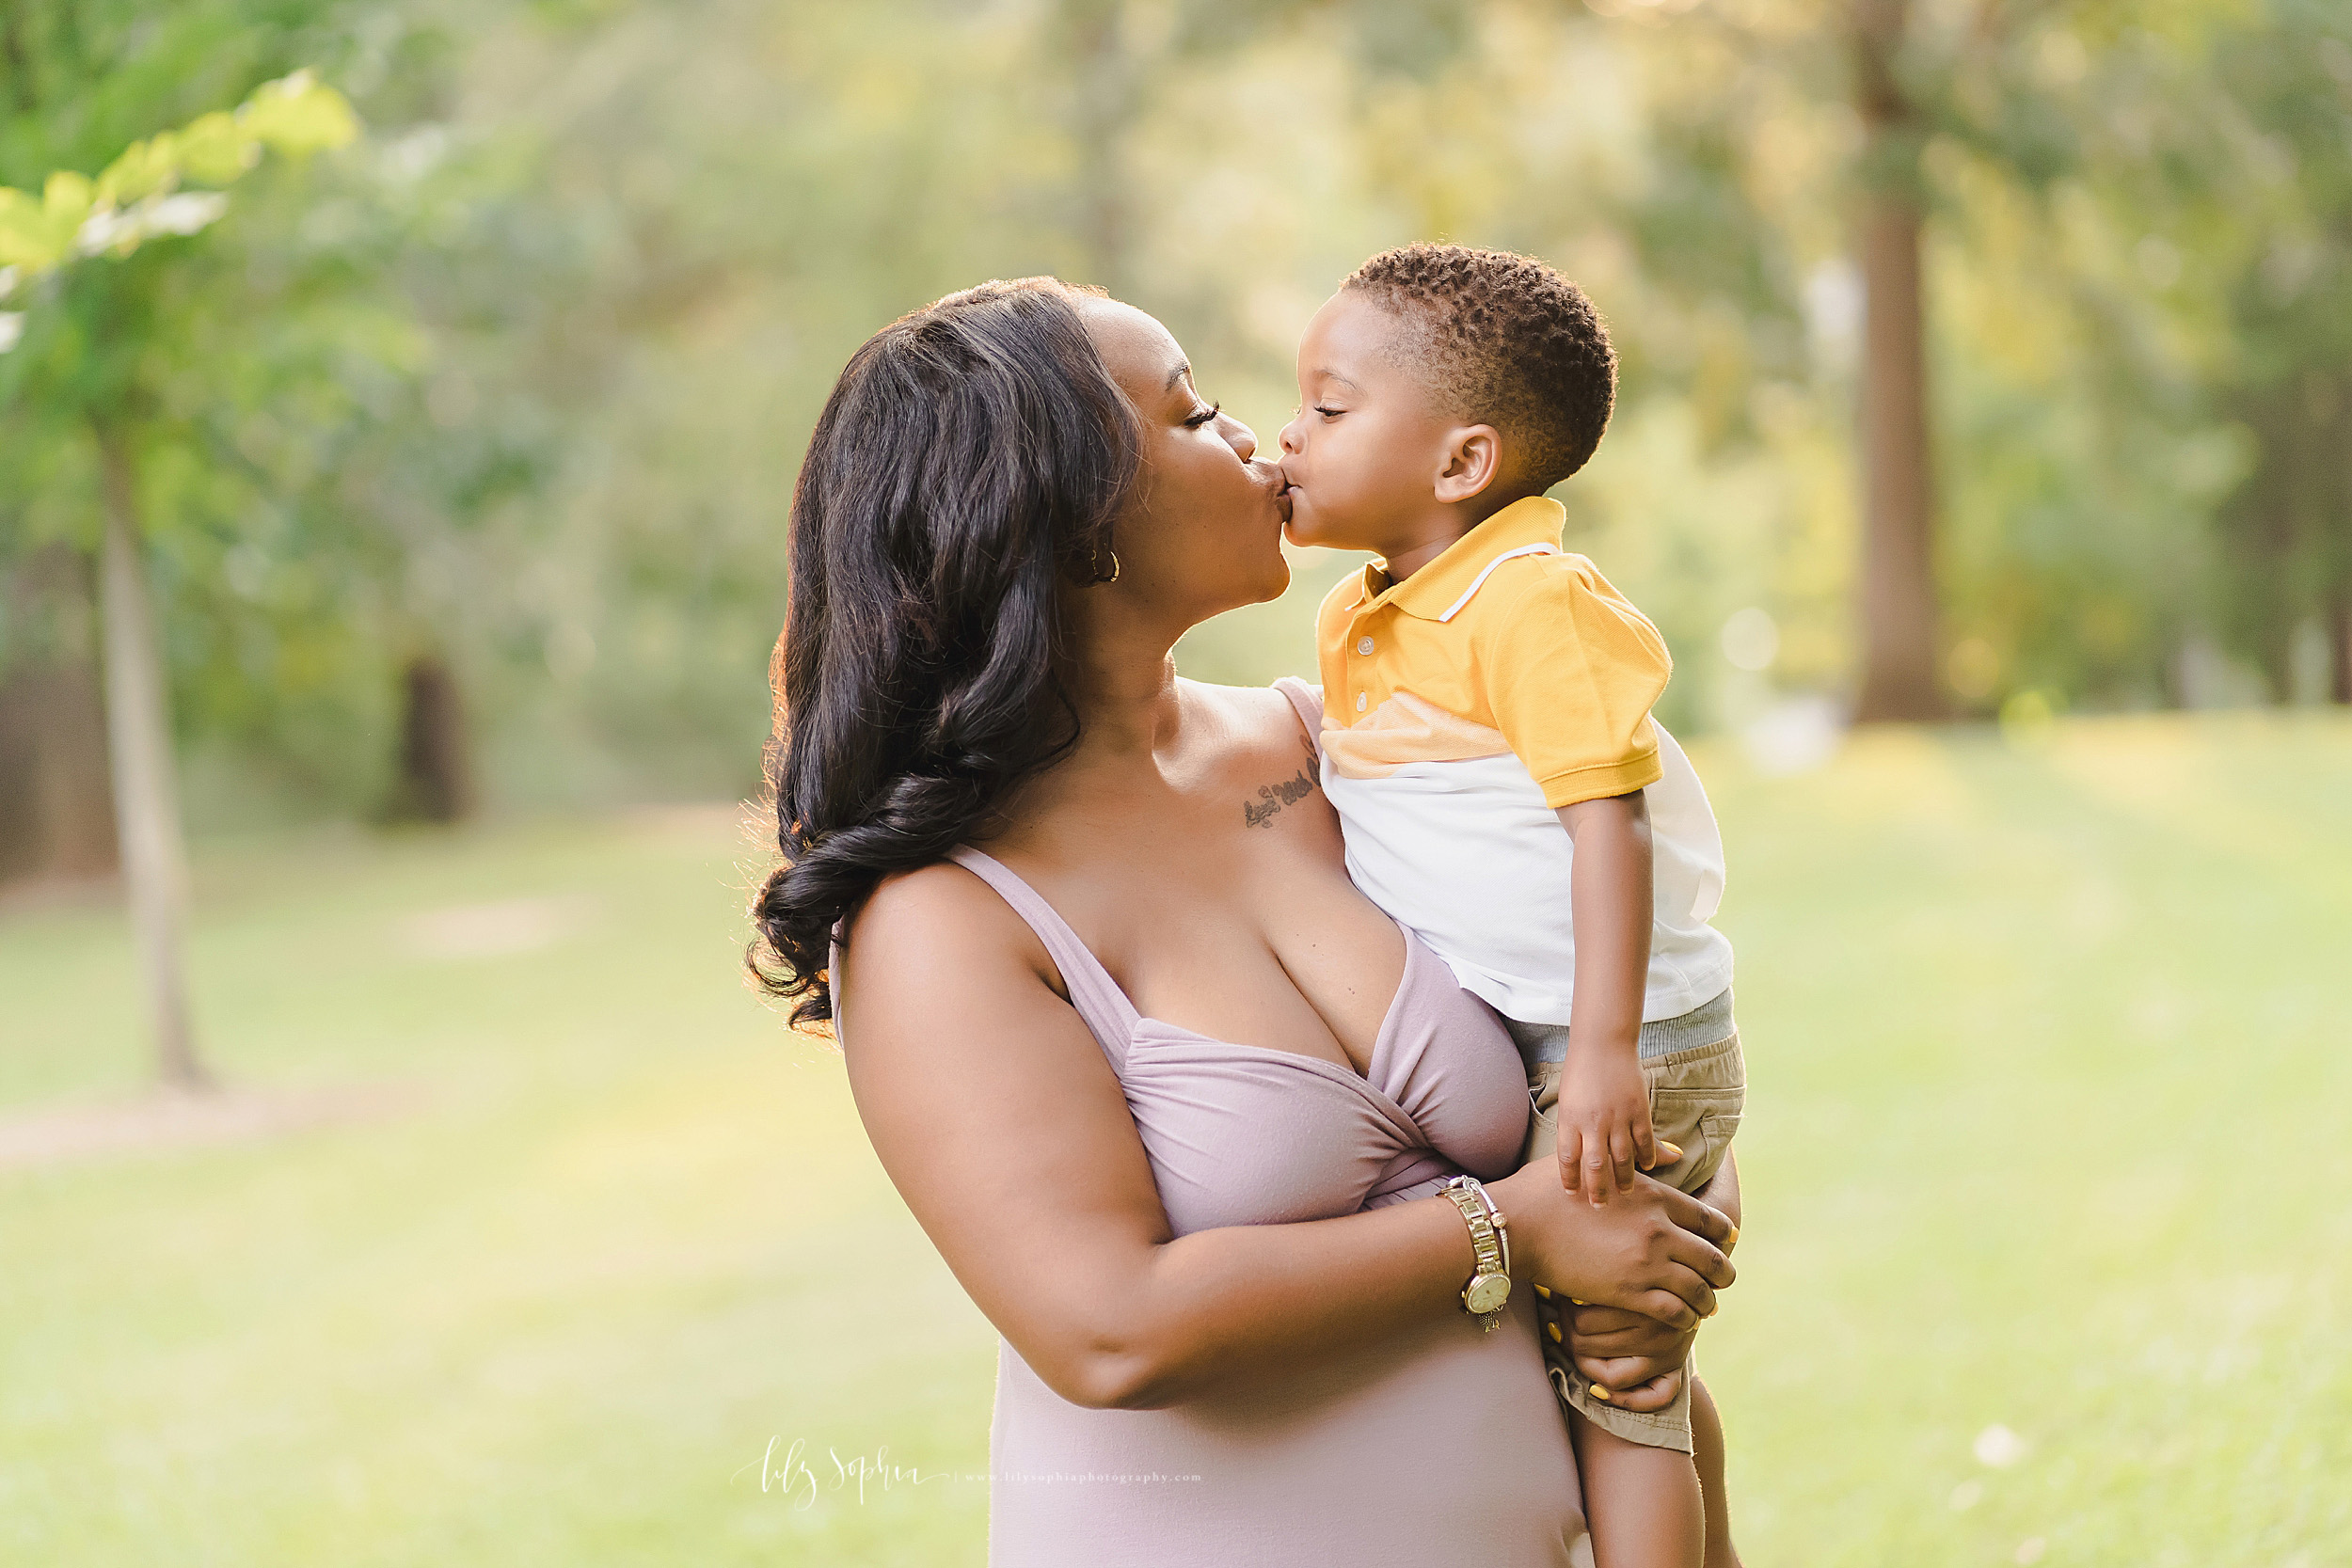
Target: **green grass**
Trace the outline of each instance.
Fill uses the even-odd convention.
[[[671,815],[429,837],[253,839],[199,857],[198,1006],[213,1059],[240,1084],[380,1085],[405,1110],[236,1146],[119,1156],[0,1175],[0,1561],[74,1565],[977,1563],[993,1338],[898,1203],[863,1141],[834,1058],[787,1035],[734,978],[746,847],[723,817]],[[2252,718],[2079,721],[2026,748],[1983,732],[1867,736],[1814,775],[1756,778],[1730,750],[1702,752],[1735,866],[1723,924],[1740,947],[1740,1009],[1752,1073],[1743,1273],[1703,1356],[1730,1426],[1742,1544],[1753,1564],[2332,1564],[2352,1562],[2352,723]],[[127,936],[106,909],[49,909],[0,916],[0,1104],[7,1114],[126,1092],[141,1073]],[[418,944],[419,915],[525,896],[557,901],[553,944],[503,956],[439,958]],[[771,1437],[830,1449],[945,1472],[921,1487],[762,1495],[757,1464]],[[1971,1449],[1996,1423],[2028,1444],[2013,1465],[1987,1466]]]

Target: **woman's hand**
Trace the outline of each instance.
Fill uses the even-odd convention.
[[[1563,1304],[1571,1360],[1584,1377],[1613,1391],[1612,1404],[1636,1412],[1655,1412],[1670,1404],[1685,1380],[1685,1369],[1696,1330],[1695,1325],[1678,1330],[1645,1315],[1615,1307]],[[1735,1158],[1727,1152],[1722,1166],[1700,1196],[1711,1207],[1727,1213],[1736,1225],[1740,1210],[1740,1185]],[[1727,1254],[1738,1243],[1736,1227],[1723,1248]]]
[[[1545,1156],[1489,1186],[1507,1218],[1516,1272],[1559,1294],[1643,1315],[1677,1330],[1691,1329],[1716,1309],[1715,1291],[1728,1287],[1736,1276],[1724,1249],[1737,1234],[1732,1223],[1719,1212],[1645,1175],[1637,1175],[1631,1190],[1607,1205],[1596,1206],[1563,1190],[1555,1159]]]

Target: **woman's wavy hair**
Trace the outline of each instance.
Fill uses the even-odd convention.
[[[1136,482],[1140,458],[1137,419],[1088,337],[1075,300],[1088,291],[1045,277],[993,281],[946,296],[876,332],[847,363],[818,421],[793,494],[787,623],[771,669],[776,721],[767,757],[784,863],[755,894],[750,967],[766,991],[790,1001],[796,1027],[834,1018],[828,947],[837,928],[886,876],[939,861],[955,846],[986,835],[1009,791],[1068,752],[1078,737],[1077,713],[1067,689],[1059,584],[1104,579],[1113,519]]]

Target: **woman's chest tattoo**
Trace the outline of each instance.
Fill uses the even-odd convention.
[[[1258,800],[1243,801],[1246,827],[1252,828],[1267,826],[1281,808],[1295,803],[1313,791],[1317,786],[1310,771],[1303,768],[1292,779],[1260,786],[1257,792]]]

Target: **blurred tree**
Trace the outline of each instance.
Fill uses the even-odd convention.
[[[414,814],[475,798],[582,802],[753,788],[766,651],[783,613],[781,528],[803,431],[854,343],[904,309],[985,276],[1046,271],[1104,281],[1169,322],[1216,392],[1269,438],[1292,403],[1290,351],[1313,303],[1370,250],[1430,235],[1534,251],[1584,281],[1609,314],[1626,366],[1618,420],[1591,468],[1563,490],[1579,538],[1661,624],[1678,654],[1670,724],[1740,723],[1781,696],[1867,688],[1869,582],[1894,579],[1924,610],[1890,614],[1915,689],[1982,715],[2021,690],[2106,707],[2180,699],[2200,637],[2306,668],[2327,599],[2323,520],[2337,245],[2327,214],[2346,165],[2329,8],[2316,0],[2202,0],[2166,11],[2108,0],[2000,7],[1884,0],[1302,0],[1241,11],[1182,0],[960,6],[948,0],[655,0],[36,5],[0,0],[56,113],[24,112],[19,74],[0,93],[0,178],[25,186],[242,91],[299,57],[326,60],[379,134],[299,182],[262,170],[238,189],[238,216],[143,278],[154,314],[138,373],[153,394],[133,447],[195,812],[282,791],[242,810]],[[0,418],[0,556],[93,547],[100,450],[79,415],[19,399]],[[1309,659],[1296,600],[1227,618],[1187,640],[1187,669],[1250,680]],[[1765,669],[1731,657],[1722,632],[1756,610],[1778,633]],[[1880,489],[1909,499],[1912,533],[1873,530],[1859,504]],[[61,73],[60,17],[84,29],[89,71]],[[0,626],[0,641],[28,649],[64,610]],[[1303,555],[1300,596],[1347,564]],[[1906,405],[1915,441],[1871,444]]]
[[[1130,208],[1135,193],[1125,156],[1137,108],[1138,80],[1146,66],[1137,8],[1127,0],[1059,0],[1054,33],[1066,41],[1070,61],[1067,77],[1073,97],[1073,141],[1078,161],[1074,186],[1083,281],[1098,284],[1121,298],[1131,289],[1130,251],[1134,223]]]
[[[1932,482],[1921,252],[1922,208],[1919,163],[1925,128],[1901,77],[1909,6],[1906,0],[1854,0],[1852,25],[1856,103],[1864,134],[1855,248],[1865,304],[1860,405],[1861,458],[1864,495],[1860,610],[1865,631],[1861,682],[1854,712],[1857,721],[1931,720],[1948,713],[1940,684]]]
[[[451,823],[469,814],[472,804],[473,787],[462,703],[456,683],[444,660],[436,653],[421,650],[409,658],[403,673],[402,718],[396,776],[388,814],[393,820]]]
[[[53,540],[0,566],[0,627],[7,635],[0,652],[0,884],[14,879],[92,878],[117,869],[118,849],[108,795],[104,720],[91,632],[92,611],[87,558],[67,542]]]
[[[233,182],[269,149],[295,155],[343,143],[356,130],[342,97],[299,74],[262,86],[233,112],[217,112],[131,145],[94,180],[68,170],[51,173],[38,196],[0,186],[0,266],[8,269],[9,293],[25,293],[35,320],[31,341],[17,347],[25,311],[8,316],[10,357],[0,395],[68,411],[87,423],[97,451],[103,516],[101,571],[106,708],[115,814],[147,988],[159,1077],[177,1087],[205,1085],[189,1025],[183,950],[186,873],[164,666],[145,556],[150,527],[140,472],[142,428],[155,414],[156,388],[141,371],[155,316],[156,252],[148,241],[197,232],[220,216],[224,197],[179,191],[183,179],[216,186]],[[72,268],[79,258],[139,263]]]
[[[2222,583],[2222,619],[2234,642],[2254,656],[2279,693],[2294,690],[2295,634],[2315,623],[2325,645],[2324,690],[2331,702],[2352,704],[2352,14],[2341,5],[2273,0],[2217,39],[2211,61],[2247,177],[2199,182],[2200,205],[2218,203],[2248,240],[2220,281],[2222,315],[2233,350],[2221,365],[2221,406],[2252,436],[2253,460],[2244,483],[2219,513],[2227,572]]]
[[[2010,410],[1970,442],[2008,474],[2009,512],[1976,523],[1954,586],[1969,640],[2012,683],[2110,702],[2155,689],[2170,701],[2201,701],[2198,651],[2210,635],[2249,657],[2278,694],[2291,690],[2298,635],[2332,626],[2347,507],[2331,391],[2348,354],[2347,192],[2352,192],[2352,32],[2341,8],[2290,1],[2179,8],[2159,27],[2128,7],[2077,0],[1973,33],[1943,106],[1950,215],[1968,265],[1959,291],[1970,331],[2007,362]],[[2324,630],[2331,690],[2347,660],[2342,636]]]

